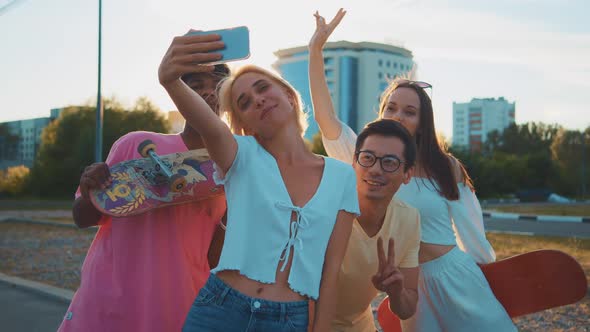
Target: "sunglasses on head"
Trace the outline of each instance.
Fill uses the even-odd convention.
[[[433,96],[432,90],[433,90],[432,84],[422,81],[417,81],[405,79],[398,79],[396,84],[405,84],[414,85],[424,90],[429,89],[431,89],[430,90],[429,96],[431,100]]]

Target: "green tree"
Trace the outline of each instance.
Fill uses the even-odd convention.
[[[30,170],[26,166],[20,165],[21,166],[10,167],[5,171],[0,171],[0,194],[4,194],[17,195],[21,193],[25,190],[25,186]]]
[[[555,184],[559,189],[560,192],[566,195],[581,195],[584,187],[590,188],[590,168],[588,160],[590,156],[590,126],[584,131],[560,130],[551,146],[552,158],[557,167],[560,175],[560,180]],[[583,177],[586,183],[581,183]]]
[[[489,198],[502,196],[513,193],[519,189],[520,184],[515,180],[523,177],[527,172],[525,160],[515,155],[497,152],[490,156],[486,156],[474,153],[470,153],[460,159],[465,165],[469,174],[472,178],[479,198]]]
[[[495,131],[489,133],[481,153],[462,150],[455,148],[451,152],[464,163],[473,180],[480,197],[491,197],[504,196],[525,189],[538,189],[547,188],[556,190],[560,178],[560,174],[551,156],[551,145],[560,129],[558,125],[548,125],[541,123],[528,123],[520,125],[514,124],[505,129],[502,133]]]
[[[319,133],[314,134],[312,138],[311,147],[312,152],[320,155],[327,156],[327,153],[323,145],[323,144],[320,131]]]
[[[31,180],[29,189],[34,195],[43,196],[71,196],[78,184],[80,175],[86,166],[94,163],[95,125],[95,108],[88,106],[74,106],[65,108],[60,117],[45,128],[43,132],[39,152],[31,173]],[[103,135],[103,158],[106,158],[112,144],[120,137],[132,131],[144,130],[165,133],[169,132],[169,126],[164,117],[154,105],[145,98],[140,98],[130,110],[124,109],[119,102],[114,99],[105,99]]]
[[[482,148],[482,154],[489,155],[490,155],[500,147],[502,143],[502,134],[501,132],[497,130],[492,130],[494,131],[489,132],[487,136],[486,141],[483,145]]]
[[[512,124],[508,127],[500,134],[497,132],[491,132],[488,136],[484,145],[484,150],[489,151],[500,151],[505,153],[522,155],[534,151],[545,150],[548,154],[552,142],[558,132],[562,127],[558,125],[549,125],[542,123],[531,122],[520,125]]]

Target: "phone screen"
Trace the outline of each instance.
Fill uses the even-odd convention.
[[[211,63],[214,64],[245,59],[250,56],[249,43],[249,29],[245,26],[241,26],[237,27],[225,29],[206,31],[191,31],[185,35],[194,35],[217,34],[221,35],[221,39],[225,44],[225,48],[221,50],[217,50],[213,52],[222,54],[222,59]]]

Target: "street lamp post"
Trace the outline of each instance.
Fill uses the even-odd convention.
[[[98,89],[97,96],[96,119],[96,133],[95,156],[95,162],[102,162],[102,141],[103,109],[103,105],[101,93],[101,47],[102,25],[102,0],[99,0],[98,33]]]
[[[583,129],[581,135],[582,142],[581,143],[582,148],[582,152],[581,156],[582,160],[581,165],[582,165],[581,176],[582,190],[581,195],[584,200],[586,197],[586,155],[585,157],[586,152],[586,148],[585,144],[586,138],[586,133]]]

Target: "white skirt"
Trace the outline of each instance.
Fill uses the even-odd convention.
[[[484,275],[471,256],[456,247],[444,255],[421,265],[418,286],[418,292],[419,298],[415,315],[411,318],[402,322],[403,331],[435,332],[440,331],[491,331],[495,332],[510,331],[518,331],[503,307],[494,296]]]

